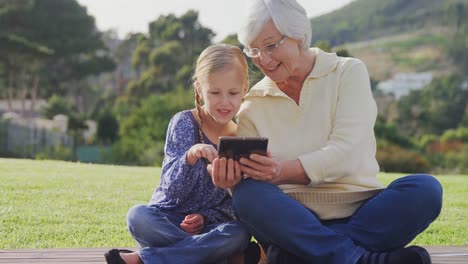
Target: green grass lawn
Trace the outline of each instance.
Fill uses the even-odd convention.
[[[0,249],[92,247],[134,247],[135,243],[127,231],[125,225],[125,213],[134,204],[147,202],[159,180],[160,168],[94,165],[55,161],[43,161],[8,159],[0,159]],[[438,177],[444,187],[444,204],[442,214],[436,222],[412,243],[423,245],[468,245],[468,176],[438,176]],[[380,178],[385,184],[402,175],[398,174],[380,174]]]

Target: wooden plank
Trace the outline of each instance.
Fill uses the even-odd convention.
[[[70,249],[42,249],[36,250],[32,249],[18,250],[10,250],[0,251],[0,263],[22,264],[29,263],[54,264],[62,263],[65,264],[105,264],[104,253],[110,249],[104,248],[89,248],[85,249],[81,248],[72,248]]]
[[[425,248],[430,252],[432,261],[433,264],[464,264],[468,263],[468,246],[426,246]]]
[[[110,249],[108,248],[70,248],[68,249],[29,249],[7,250],[0,250],[0,263],[3,264],[9,263],[14,264],[39,263],[44,264],[56,264],[60,263],[65,264],[105,264],[104,253]],[[427,246],[426,249],[430,252],[433,264],[468,264],[468,246]],[[135,250],[135,248],[131,248],[131,250]]]

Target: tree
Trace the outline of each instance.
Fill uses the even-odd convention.
[[[402,135],[398,132],[397,127],[393,124],[389,124],[384,121],[381,117],[377,118],[374,128],[375,134],[377,138],[385,140],[388,142],[392,143],[404,148],[411,148],[412,144],[410,140],[406,137]]]
[[[465,5],[462,3],[457,3],[455,6],[456,30],[455,34],[449,48],[449,53],[455,63],[458,67],[460,74],[464,75],[468,75],[468,55],[466,51],[468,48],[468,24],[465,20],[466,16]]]
[[[316,47],[321,49],[322,50],[326,52],[330,52],[331,50],[331,46],[329,41],[324,40],[320,40],[315,43],[315,45]]]
[[[211,38],[215,35],[211,30],[202,26],[198,20],[198,12],[190,10],[178,18],[172,14],[160,16],[157,20],[149,23],[149,36],[141,35],[138,36],[137,45],[132,57],[132,64],[139,74],[138,80],[128,83],[127,88],[127,95],[131,100],[137,102],[153,94],[160,94],[175,90],[179,87],[187,87],[190,80],[190,72],[194,63],[195,59],[202,50],[211,44]]]
[[[127,164],[148,165],[160,165],[163,158],[163,148],[168,124],[173,115],[181,110],[193,107],[193,95],[182,88],[179,88],[174,91],[169,92],[162,95],[153,94],[142,102],[140,107],[134,110],[121,124],[119,130],[120,139],[113,146],[113,152],[112,162]]]
[[[97,137],[101,143],[113,143],[117,140],[118,136],[119,124],[115,116],[112,112],[108,111],[104,111],[99,115],[98,120]]]
[[[252,60],[253,59],[246,57],[247,61],[249,70],[249,78],[250,86],[252,86],[262,79],[264,75],[258,67],[256,67]],[[231,34],[221,41],[221,43],[224,43],[236,46],[240,48],[241,49],[243,49],[243,45],[239,42],[236,34]]]
[[[398,126],[404,130],[407,134],[418,135],[429,133],[434,134],[440,134],[449,129],[458,127],[462,123],[467,106],[468,90],[463,88],[463,78],[457,75],[453,75],[433,80],[431,84],[421,90],[409,92],[410,94],[401,98],[398,104],[399,115]]]
[[[46,106],[41,109],[41,115],[49,119],[53,119],[53,117],[59,114],[64,114],[62,115],[70,116],[75,112],[77,112],[75,110],[69,101],[62,97],[55,95],[51,96],[48,101]]]
[[[79,93],[78,81],[91,74],[95,74],[112,69],[114,65],[101,39],[101,35],[96,29],[93,18],[86,13],[86,9],[73,0],[66,1],[56,0],[45,1],[35,0],[5,1],[1,2],[0,22],[0,38],[4,41],[0,41],[0,61],[3,65],[3,78],[8,78],[9,86],[16,90],[16,94],[25,97],[26,92],[18,91],[20,85],[23,90],[30,86],[30,95],[33,100],[40,95],[47,97],[53,94],[65,94],[74,89],[71,94]],[[26,80],[33,83],[26,85]]]
[[[32,0],[24,0],[22,1],[0,1],[0,78],[5,83],[7,96],[8,100],[9,110],[12,111],[11,100],[15,97],[20,97],[23,101],[23,114],[24,112],[24,103],[27,93],[28,87],[32,86],[31,96],[35,100],[39,83],[39,77],[37,73],[46,57],[54,53],[54,51],[29,36],[28,25],[27,20],[30,19],[30,11],[34,3]]]
[[[341,48],[336,50],[336,54],[341,57],[352,57],[348,50],[344,48]]]

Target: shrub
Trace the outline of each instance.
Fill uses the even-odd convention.
[[[390,172],[418,173],[426,173],[430,171],[431,167],[429,163],[425,157],[420,154],[416,152],[411,150],[407,150],[397,145],[382,141],[379,142],[379,146],[376,157],[380,165],[381,171]]]
[[[452,173],[467,174],[468,172],[468,145],[465,145],[462,150],[455,152],[450,152],[445,155],[444,162],[443,166]]]
[[[35,159],[42,160],[62,160],[69,161],[73,159],[73,153],[72,149],[66,147],[60,146],[55,146],[57,147],[52,147],[48,148],[43,151],[38,153],[35,155]]]

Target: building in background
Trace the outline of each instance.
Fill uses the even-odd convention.
[[[419,90],[431,83],[433,76],[431,72],[424,72],[420,73],[400,73],[395,75],[392,79],[380,82],[376,87],[385,94],[393,94],[396,100],[399,100],[401,96],[407,95],[413,90]]]

